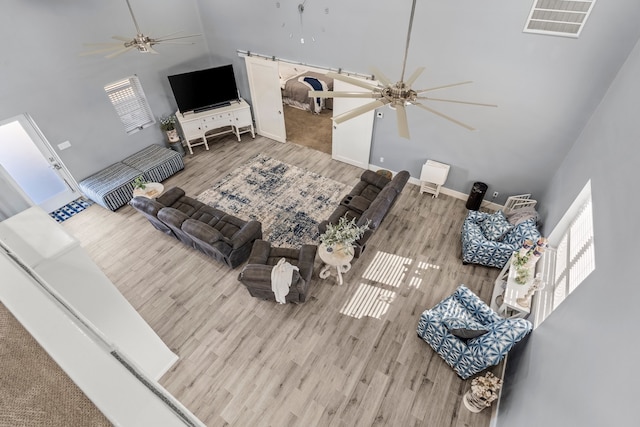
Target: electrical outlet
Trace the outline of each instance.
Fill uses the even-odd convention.
[[[495,198],[498,197],[499,193],[500,192],[495,191],[494,193],[493,191],[493,196],[491,197]]]
[[[383,163],[384,161],[384,157],[380,157],[380,163]]]

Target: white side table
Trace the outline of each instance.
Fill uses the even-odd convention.
[[[421,193],[427,192],[433,194],[433,198],[438,197],[441,187],[446,181],[450,169],[449,165],[430,160],[426,160],[428,161],[423,165],[420,178],[421,184]]]
[[[337,273],[337,281],[339,285],[343,285],[342,273],[345,273],[349,271],[351,267],[350,263],[353,258],[353,248],[350,252],[342,248],[335,248],[331,251],[327,251],[327,247],[321,243],[318,249],[318,254],[325,265],[322,268],[319,274],[320,278],[325,279],[329,277],[331,268],[335,266]]]
[[[164,190],[163,184],[155,182],[149,182],[144,184],[146,185],[144,189],[135,188],[133,192],[133,197],[140,196],[148,198],[156,198],[160,196]]]
[[[513,255],[495,280],[493,296],[491,302],[491,308],[503,317],[526,317],[530,312],[530,307],[524,307],[517,303],[517,299],[523,297],[533,284],[535,273],[535,266],[530,267],[529,279],[523,284],[518,284],[515,280],[515,269],[511,264]]]

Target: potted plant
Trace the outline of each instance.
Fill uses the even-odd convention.
[[[325,232],[320,237],[321,244],[325,246],[327,252],[342,251],[346,254],[353,255],[353,245],[369,228],[369,221],[365,224],[361,226],[356,225],[356,219],[349,220],[346,216],[340,217],[336,224],[328,224]]]
[[[181,143],[176,126],[177,119],[175,115],[168,115],[160,118],[159,121],[161,130],[165,132],[169,143],[170,148],[178,152],[182,155],[185,155],[184,150]]]
[[[498,378],[491,372],[487,372],[484,376],[479,376],[473,379],[471,383],[471,389],[463,396],[463,401],[468,410],[474,412],[479,412],[490,406],[492,402],[498,398],[498,393],[502,384],[502,380]]]
[[[134,189],[139,189],[144,190],[146,187],[146,181],[143,177],[142,174],[134,179],[133,184]]]

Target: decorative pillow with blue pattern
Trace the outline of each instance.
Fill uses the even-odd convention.
[[[486,239],[493,241],[501,241],[507,232],[508,233],[514,226],[508,222],[501,210],[500,210],[495,213],[490,215],[483,221],[479,223],[481,229]]]
[[[478,337],[488,332],[487,327],[471,319],[465,319],[450,317],[448,317],[441,320],[450,333],[462,339],[469,339]]]

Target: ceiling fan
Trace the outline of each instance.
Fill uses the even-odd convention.
[[[132,19],[136,28],[137,34],[134,38],[130,38],[119,36],[113,36],[112,38],[120,42],[100,43],[85,43],[85,46],[90,46],[96,49],[81,53],[80,56],[95,54],[107,53],[106,58],[111,58],[131,50],[135,49],[140,52],[145,53],[159,54],[152,46],[160,43],[167,44],[194,44],[194,42],[181,42],[176,40],[199,36],[201,34],[197,34],[175,37],[171,37],[183,31],[176,32],[157,38],[152,38],[143,34],[140,29],[131,6],[129,0],[126,0]]]
[[[309,97],[332,98],[373,98],[374,101],[334,117],[334,122],[338,124],[385,105],[387,105],[396,110],[399,136],[410,139],[405,105],[414,105],[470,130],[475,130],[473,127],[442,113],[420,102],[421,101],[433,101],[494,107],[498,105],[430,97],[425,93],[473,82],[467,81],[419,90],[415,90],[410,87],[424,71],[424,67],[417,68],[406,81],[404,80],[405,70],[416,3],[417,0],[413,0],[400,81],[394,83],[374,67],[373,71],[381,84],[377,84],[366,82],[337,73],[329,72],[327,76],[372,91],[368,92],[311,91],[309,91]]]

